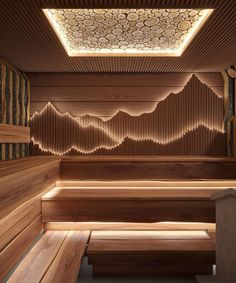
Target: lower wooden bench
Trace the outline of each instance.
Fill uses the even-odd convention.
[[[45,283],[55,283],[53,282],[62,283],[75,283],[77,280],[82,258],[85,252],[89,235],[89,231],[50,231],[43,235],[43,236],[26,256],[9,279],[7,283],[30,283],[28,282],[36,283],[40,282]]]
[[[215,240],[208,235],[205,231],[93,231],[91,236],[87,252],[89,264],[93,264],[93,274],[96,276],[140,276],[163,275],[183,275],[212,274],[212,265],[215,264]]]

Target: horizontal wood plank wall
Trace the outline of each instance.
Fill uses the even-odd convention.
[[[63,157],[61,163],[61,180],[77,180],[81,179],[86,180],[90,179],[99,180],[136,180],[159,180],[157,179],[182,180],[223,179],[236,179],[236,159],[232,158],[208,158],[166,157],[92,157],[87,157]]]
[[[189,73],[129,74],[81,74],[75,73],[71,74],[61,73],[28,73],[31,84],[31,127],[34,144],[33,149],[33,154],[59,154],[78,155],[82,154],[105,155],[214,155],[220,156],[224,155],[223,112],[223,80],[220,73],[199,73],[194,75]],[[43,113],[39,115],[32,115],[44,109]],[[71,115],[60,115],[67,112]]]
[[[29,129],[25,128],[29,126],[29,121],[30,115],[29,111],[30,101],[30,90],[29,81],[27,77],[24,73],[20,71],[4,60],[0,58],[0,123],[3,124],[0,128],[0,160],[4,160],[13,159],[20,157],[24,157],[29,155]],[[18,128],[8,128],[14,133],[14,137],[6,135],[6,125],[14,125]],[[23,138],[26,134],[28,138]]]
[[[16,236],[16,237],[0,254],[0,280],[2,280],[15,265],[20,258],[24,255],[39,235],[43,228],[43,225],[41,220],[41,216],[39,215],[36,219],[31,222],[20,234]]]
[[[43,229],[41,217],[41,196],[54,187],[55,183],[59,178],[59,171],[60,159],[53,157],[30,157],[14,160],[0,161],[0,281],[2,282],[3,279],[14,266],[17,262],[31,246],[33,242]]]
[[[9,168],[10,174],[6,174],[6,171],[4,176],[0,176],[0,208],[0,219],[9,214],[13,210],[17,207],[46,189],[48,187],[55,183],[59,178],[59,169],[60,159],[56,158],[38,157],[41,164],[30,163],[30,158],[26,158],[23,163],[27,164],[27,168],[20,170],[20,166],[17,170],[14,166],[14,171],[11,170],[11,165],[13,166],[13,163],[11,161]],[[4,160],[0,165],[4,166]],[[8,165],[8,161],[6,161],[6,166]]]
[[[41,204],[39,200],[39,197],[36,197],[24,203],[20,206],[14,210],[8,215],[0,220],[0,250],[1,250],[7,245],[11,242],[11,240],[23,230],[37,217],[41,214]]]
[[[30,141],[30,127],[20,126],[11,125],[5,124],[0,124],[0,143],[29,143]]]

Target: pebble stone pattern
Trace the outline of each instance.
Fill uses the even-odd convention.
[[[55,24],[58,32],[63,35],[65,41],[70,50],[86,52],[97,52],[102,51],[107,52],[111,52],[115,50],[124,51],[130,50],[135,52],[164,51],[174,51],[179,48],[184,41],[187,35],[193,30],[195,26],[204,16],[204,9],[49,9],[47,11]]]

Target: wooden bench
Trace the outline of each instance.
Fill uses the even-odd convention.
[[[9,279],[7,283],[30,283],[28,282],[37,283],[50,283],[54,282],[61,283],[73,283],[77,282],[78,273],[80,269],[81,261],[86,249],[89,236],[89,232],[85,231],[81,232],[77,231],[49,231],[43,235],[43,236],[30,251],[22,261]]]
[[[44,222],[69,222],[98,221],[121,222],[149,222],[168,221],[215,222],[215,205],[211,198],[213,194],[226,188],[230,185],[236,184],[236,181],[184,181],[180,182],[160,181],[87,181],[67,181],[58,181],[56,187],[42,197],[42,218]]]
[[[59,174],[60,158],[56,157],[43,157],[39,156],[37,157],[30,157],[7,161],[0,161],[0,283],[5,278],[18,261],[27,251],[32,245],[37,237],[42,233],[44,229],[41,217],[41,196],[54,187],[56,182],[59,178]]]
[[[215,264],[215,239],[210,237],[205,231],[196,231],[93,231],[90,240],[87,252],[88,256],[88,261],[93,267],[93,274],[96,276],[128,276],[126,275],[139,276],[168,275],[184,275],[207,274],[211,274],[212,270],[212,265]]]

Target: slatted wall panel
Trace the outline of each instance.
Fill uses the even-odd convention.
[[[160,74],[155,76],[157,85],[146,75],[147,83],[140,75],[136,77],[137,87],[128,87],[125,76],[119,76],[119,86],[116,85],[114,77],[96,77],[91,77],[91,88],[77,87],[77,93],[72,85],[76,82],[68,79],[65,89],[59,87],[55,88],[55,76],[50,85],[49,80],[40,81],[44,86],[40,85],[38,76],[31,76],[33,85],[32,90],[32,104],[31,131],[33,144],[32,149],[33,154],[81,155],[85,154],[92,155],[176,155],[207,156],[225,156],[224,145],[225,136],[223,123],[224,117],[224,107],[222,90],[223,84],[222,79],[218,73],[206,75],[178,74]],[[101,79],[106,81],[106,87],[102,86],[98,87],[93,86],[95,79],[102,85]],[[145,86],[138,85],[142,79]],[[85,92],[84,98],[81,92]],[[119,92],[119,99],[116,98]],[[212,85],[207,86],[207,82]],[[114,90],[115,86],[119,90]],[[47,98],[52,102],[47,102]]]
[[[4,124],[24,126],[26,127],[29,126],[29,118],[30,114],[29,110],[30,100],[30,90],[29,81],[25,74],[21,72],[0,58],[0,119],[0,123]],[[5,160],[28,156],[29,154],[29,144],[8,144],[0,144],[0,160]]]
[[[25,71],[30,72],[145,72],[208,72],[221,71],[226,68],[231,64],[236,64],[235,48],[236,44],[236,38],[235,34],[236,26],[236,9],[235,0],[121,0],[33,0],[16,0],[12,1],[6,0],[0,0],[0,7],[1,17],[0,34],[2,35],[0,47],[0,54],[12,62]],[[181,57],[112,57],[108,58],[104,57],[97,58],[89,57],[68,57],[62,45],[42,12],[42,8],[122,8],[214,8],[215,10],[205,25],[196,36],[192,42]]]

